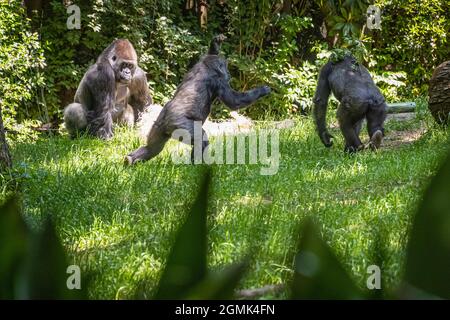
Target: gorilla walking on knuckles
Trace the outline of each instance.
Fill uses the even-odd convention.
[[[153,102],[149,91],[145,72],[137,64],[137,55],[131,43],[125,39],[118,39],[109,45],[98,58],[96,63],[89,68],[81,81],[75,94],[74,103],[68,105],[64,111],[64,119],[67,130],[72,138],[76,137],[77,133],[86,131],[90,134],[102,139],[109,139],[113,137],[113,122],[125,124],[132,126],[138,119],[139,113],[143,111],[145,107]]]
[[[387,107],[384,97],[373,81],[367,69],[356,61],[354,57],[347,55],[342,60],[336,63],[328,62],[320,71],[317,87],[314,98],[314,108],[313,112],[319,136],[321,140],[326,147],[332,147],[331,135],[328,131],[326,125],[326,115],[329,95],[331,91],[340,103],[337,112],[337,117],[341,131],[345,139],[345,151],[352,153],[360,150],[364,148],[359,136],[363,120],[367,119],[367,127],[370,139],[369,145],[373,151],[379,148],[384,135],[384,131],[383,124],[386,117]]]
[[[194,137],[194,122],[200,121],[202,125],[209,116],[212,102],[217,98],[231,109],[236,110],[251,104],[260,98],[269,94],[271,90],[268,85],[244,92],[238,92],[232,89],[229,84],[230,77],[226,60],[219,56],[220,46],[225,39],[224,35],[218,35],[212,41],[208,53],[186,74],[182,82],[178,87],[173,99],[165,105],[153,126],[147,138],[147,145],[140,148],[129,154],[125,159],[125,164],[132,165],[139,161],[146,161],[158,155],[175,130],[184,128],[190,135],[192,148],[192,160],[194,160],[194,150],[201,148],[202,153],[208,145],[207,136],[202,128],[203,139]]]

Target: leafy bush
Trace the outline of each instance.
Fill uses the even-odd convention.
[[[10,129],[15,125],[16,120],[20,120],[26,117],[36,116],[37,112],[45,113],[45,104],[39,103],[35,97],[41,95],[40,88],[43,84],[44,80],[41,69],[45,66],[42,49],[38,40],[38,34],[31,31],[28,21],[25,17],[25,13],[19,1],[2,1],[0,4],[0,97],[3,106],[2,111],[6,129]],[[32,106],[32,102],[38,103]]]
[[[450,53],[449,39],[450,21],[447,16],[450,11],[450,2],[443,0],[427,0],[423,1],[405,0],[379,0],[374,2],[382,9],[382,29],[374,35],[374,42],[372,53],[377,59],[379,68],[392,71],[403,71],[408,74],[405,91],[406,95],[426,94],[429,79],[435,68],[444,61],[448,60]]]
[[[117,38],[128,38],[134,45],[140,57],[140,65],[148,73],[149,81],[155,92],[155,98],[157,102],[163,103],[170,97],[193,57],[198,56],[202,47],[200,41],[186,28],[178,26],[171,18],[176,18],[175,12],[179,7],[179,2],[171,1],[134,1],[130,2],[118,0],[105,2],[82,1],[78,3],[81,13],[81,30],[74,30],[68,31],[66,25],[67,14],[64,6],[60,1],[52,0],[49,8],[43,8],[49,13],[43,17],[41,32],[45,47],[48,66],[45,71],[45,76],[47,80],[47,101],[54,107],[53,114],[57,114],[62,107],[72,99],[78,83],[90,64],[94,63],[97,57],[110,42]]]
[[[388,102],[396,102],[401,100],[400,90],[406,85],[404,81],[407,77],[405,72],[398,72],[378,71],[378,73],[372,73],[373,78],[375,83],[379,87],[383,94],[385,98]]]
[[[332,36],[340,36],[338,40],[343,40],[347,37],[354,38],[359,38],[365,21],[365,15],[369,1],[364,0],[360,1],[341,0],[319,0],[317,2],[320,9],[324,15],[326,24],[330,30],[329,35]]]
[[[146,49],[141,56],[140,60],[143,67],[148,73],[150,78],[150,85],[155,88],[154,94],[157,101],[164,103],[170,99],[175,90],[177,85],[188,70],[190,64],[206,51],[206,46],[188,30],[176,26],[172,20],[164,16],[155,19],[154,28],[149,38],[152,39],[143,47]]]
[[[34,16],[31,25],[39,34],[39,40],[35,33],[25,36],[30,29],[30,23],[24,17],[24,10],[17,2],[2,5],[2,55],[11,56],[4,51],[13,44],[19,44],[28,53],[15,60],[14,70],[27,70],[20,76],[2,71],[5,76],[0,80],[7,84],[1,88],[9,94],[6,113],[20,121],[25,117],[61,120],[62,107],[72,100],[79,81],[88,67],[114,38],[128,38],[135,46],[140,58],[140,64],[147,72],[156,102],[163,104],[168,101],[187,70],[205,51],[213,34],[226,33],[228,39],[223,48],[225,55],[229,57],[233,86],[240,91],[266,82],[275,88],[275,93],[246,111],[248,115],[257,118],[290,116],[300,109],[309,109],[319,66],[324,62],[323,53],[342,48],[352,50],[359,59],[364,60],[389,100],[402,100],[425,91],[428,78],[436,65],[449,56],[448,38],[449,22],[445,15],[450,5],[444,0],[428,0],[421,3],[411,0],[378,0],[374,3],[382,9],[382,30],[370,30],[364,27],[366,20],[365,14],[369,1],[286,1],[278,0],[224,1],[214,0],[208,1],[208,29],[200,29],[196,8],[187,9],[185,0],[146,0],[76,1],[81,10],[81,30],[67,30],[66,21],[68,17],[64,4],[57,0],[50,0],[43,5],[42,14]],[[221,106],[214,113],[218,118],[228,114]],[[42,50],[45,54],[45,69],[38,71],[43,65]],[[20,56],[18,47],[14,47],[16,58]]]

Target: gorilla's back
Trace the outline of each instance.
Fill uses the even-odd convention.
[[[164,108],[168,115],[176,118],[181,117],[204,122],[210,113],[210,106],[214,97],[209,85],[211,80],[211,72],[201,59],[185,76],[182,82],[178,87],[174,97]]]
[[[344,96],[347,99],[352,100],[352,103],[361,105],[364,104],[379,104],[384,102],[384,98],[374,82],[368,70],[362,65],[349,59],[346,59],[332,66],[333,70],[328,78],[331,89],[335,97],[340,101]]]

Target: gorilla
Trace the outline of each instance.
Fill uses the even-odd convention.
[[[350,55],[346,55],[343,59],[335,63],[330,61],[323,66],[319,74],[318,83],[313,102],[314,102],[313,114],[319,136],[323,144],[327,147],[331,147],[333,137],[328,131],[326,125],[326,116],[328,101],[331,91],[340,103],[337,112],[337,117],[341,131],[345,139],[345,151],[351,153],[364,149],[364,146],[359,137],[360,132],[364,118],[367,120],[367,127],[370,139],[369,145],[372,150],[378,149],[382,141],[384,134],[383,124],[386,118],[387,106],[384,98],[380,91],[375,84],[367,69],[356,61],[354,57]]]
[[[132,165],[140,161],[146,161],[158,155],[175,130],[183,129],[190,134],[190,144],[192,148],[192,160],[194,160],[194,150],[201,148],[202,153],[209,144],[204,130],[202,129],[202,137],[194,139],[194,123],[199,121],[202,125],[209,116],[212,104],[217,98],[232,110],[237,110],[253,103],[260,98],[269,94],[271,90],[267,85],[244,92],[237,92],[229,86],[230,77],[226,60],[219,56],[220,47],[225,38],[222,34],[213,38],[208,53],[200,59],[198,63],[187,73],[178,87],[172,100],[165,105],[154,124],[147,138],[147,145],[139,148],[125,157],[125,165]]]
[[[64,111],[64,120],[66,128],[73,139],[80,132],[85,132],[96,137],[107,140],[113,138],[113,122],[132,125],[138,120],[139,114],[144,111],[144,107],[152,103],[152,98],[149,91],[145,72],[137,64],[137,55],[131,43],[125,39],[118,39],[111,43],[98,58],[96,63],[90,67],[82,79],[75,94],[74,103],[69,104]]]

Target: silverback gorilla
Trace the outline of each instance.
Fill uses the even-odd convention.
[[[384,131],[383,124],[386,117],[386,112],[387,106],[384,98],[380,91],[374,83],[367,69],[356,61],[352,56],[346,55],[344,59],[336,63],[328,62],[321,70],[319,75],[318,84],[314,98],[314,108],[313,112],[319,136],[321,140],[326,147],[332,147],[331,136],[326,127],[326,116],[328,100],[331,91],[340,103],[337,113],[337,117],[341,131],[345,139],[345,151],[352,153],[364,148],[359,136],[363,120],[366,118],[368,131],[370,139],[369,144],[372,150],[379,148],[384,135]]]
[[[229,84],[230,77],[226,60],[219,56],[220,46],[225,39],[224,35],[218,35],[212,41],[208,53],[187,73],[178,87],[173,99],[165,105],[153,126],[147,138],[147,145],[136,150],[125,157],[125,164],[132,165],[139,161],[146,161],[158,155],[175,130],[183,129],[190,134],[192,148],[192,159],[194,159],[194,149],[201,148],[202,153],[208,145],[206,134],[203,129],[201,139],[194,139],[194,122],[204,123],[210,113],[212,102],[217,98],[231,109],[236,110],[251,104],[260,98],[270,93],[271,89],[265,86],[244,92],[237,92],[232,89]]]
[[[137,64],[137,55],[131,43],[125,39],[118,39],[109,45],[98,58],[96,63],[89,68],[81,81],[75,94],[74,103],[68,105],[64,111],[64,119],[66,128],[72,138],[76,137],[77,132],[85,132],[102,139],[110,139],[113,135],[113,122],[133,125],[138,119],[139,113],[143,111],[144,107],[152,103],[145,72]]]

